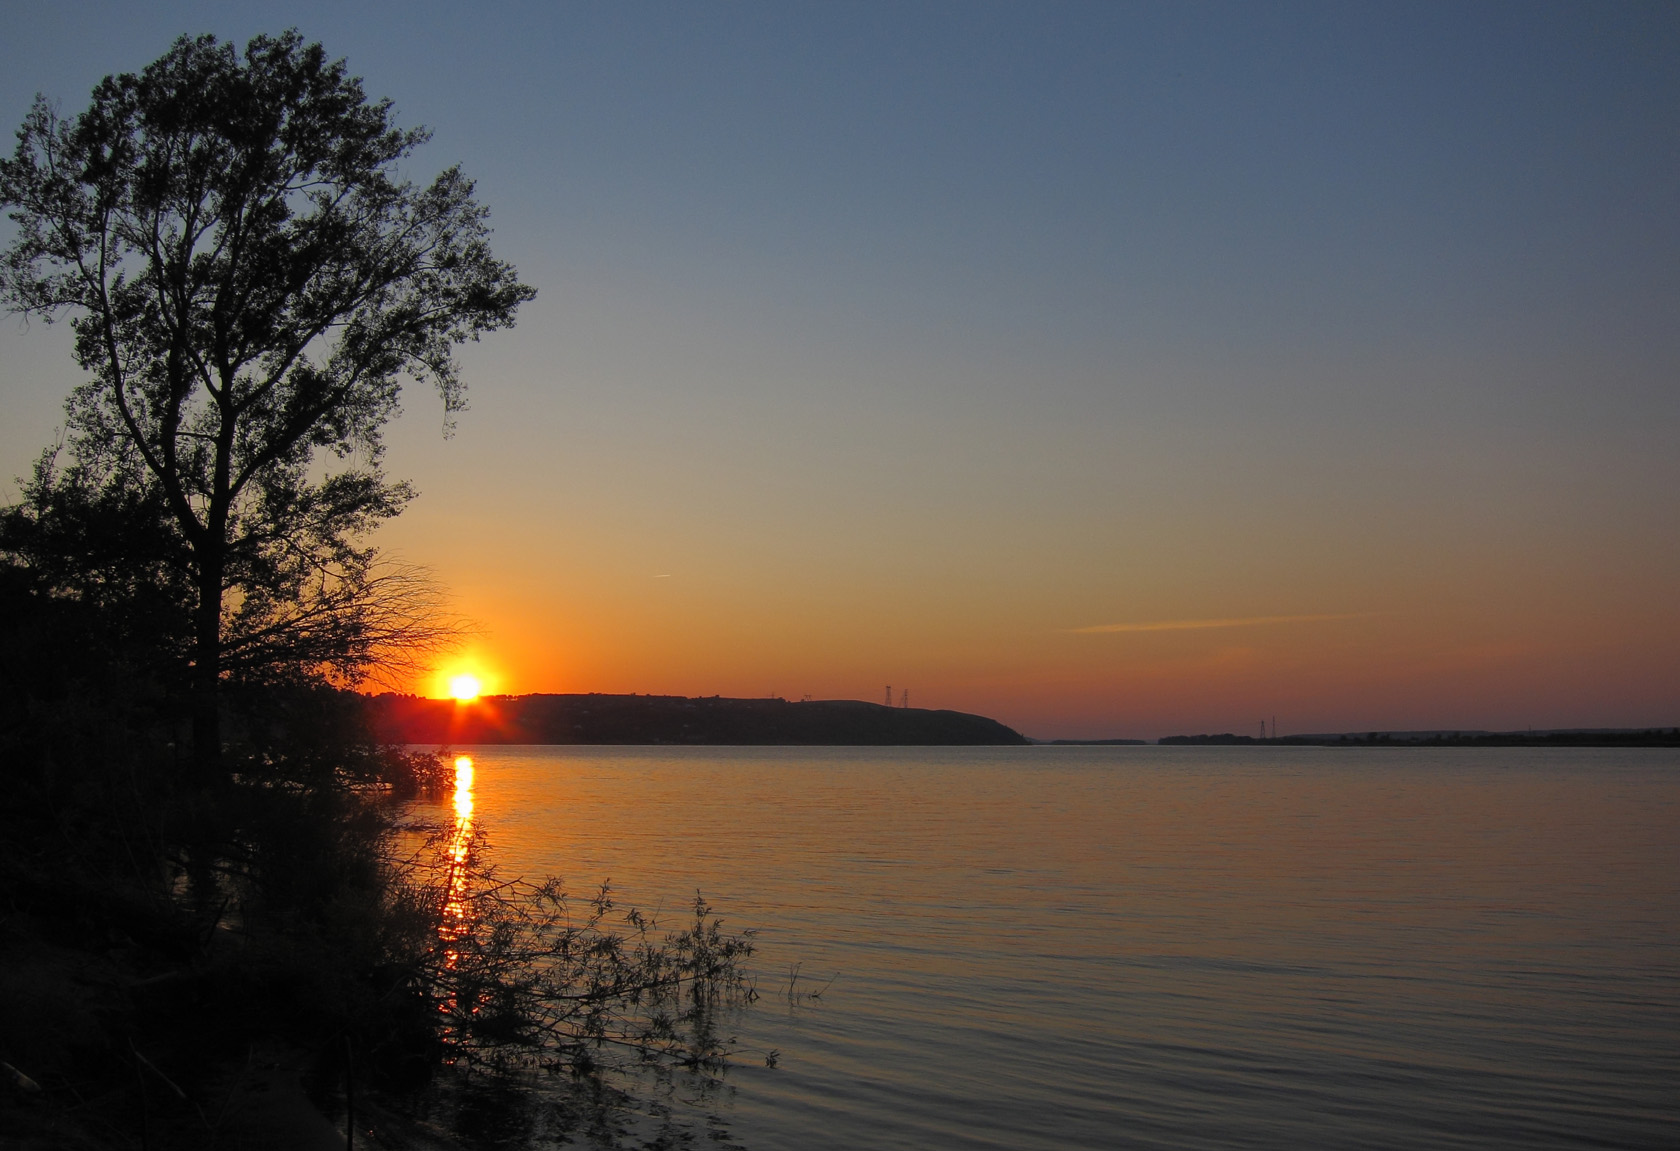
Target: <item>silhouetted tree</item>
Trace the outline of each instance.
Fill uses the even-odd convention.
[[[382,639],[423,632],[412,574],[381,569],[363,534],[402,509],[412,491],[381,474],[382,428],[396,410],[403,376],[437,387],[448,425],[464,401],[453,348],[513,322],[517,307],[535,293],[489,251],[485,209],[474,200],[472,182],[453,166],[420,188],[396,171],[428,134],[394,127],[390,101],[369,102],[359,81],[294,32],[251,39],[242,54],[211,36],[183,37],[144,72],[105,78],[85,113],[64,120],[39,96],[19,132],[16,154],[0,163],[0,197],[19,230],[0,262],[0,302],[50,321],[69,314],[78,362],[90,375],[67,402],[67,466],[48,453],[7,530],[13,550],[73,545],[98,523],[127,531],[129,566],[112,580],[145,581],[149,569],[186,613],[194,756],[201,778],[215,778],[220,754],[219,687],[229,670],[355,668]],[[339,460],[329,475],[311,470],[322,451]],[[80,542],[106,555],[117,537]],[[88,587],[88,574],[68,566],[64,577]]]

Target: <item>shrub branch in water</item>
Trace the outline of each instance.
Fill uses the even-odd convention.
[[[634,908],[619,910],[606,883],[584,901],[567,895],[560,880],[502,880],[470,858],[470,884],[455,876],[437,887],[443,923],[424,972],[427,991],[442,1019],[446,1058],[470,1068],[501,1072],[534,1068],[588,1075],[652,1060],[713,1074],[723,1069],[735,1041],[718,1030],[723,1012],[757,998],[743,966],[753,951],[752,932],[729,933],[699,893],[692,904],[692,918],[672,932]]]

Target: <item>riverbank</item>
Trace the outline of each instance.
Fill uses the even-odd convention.
[[[1558,729],[1497,732],[1448,730],[1297,734],[1278,737],[1255,737],[1230,733],[1168,736],[1157,741],[1162,745],[1231,746],[1444,747],[1516,748],[1527,747],[1601,748],[1680,748],[1680,727],[1636,729]]]

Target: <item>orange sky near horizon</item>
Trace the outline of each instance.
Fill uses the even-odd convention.
[[[808,646],[795,653],[760,635],[754,643],[720,629],[690,629],[681,638],[558,612],[545,615],[537,604],[511,614],[502,628],[485,612],[485,634],[432,674],[404,686],[422,695],[447,696],[447,677],[468,670],[484,679],[484,693],[575,692],[881,699],[886,685],[916,706],[986,713],[1038,738],[1135,737],[1227,730],[1254,735],[1263,719],[1282,732],[1667,725],[1674,713],[1673,666],[1633,637],[1554,636],[1550,643],[1521,634],[1467,636],[1436,619],[1433,636],[1406,618],[1381,618],[1333,630],[1260,626],[1111,639],[1057,633],[1009,636],[915,650],[917,635],[882,636],[885,659],[854,635],[826,637],[837,647]],[[781,638],[788,635],[772,620],[760,625]]]
[[[1675,722],[1680,609],[1666,591],[1677,561],[1675,537],[1644,531],[1642,513],[1660,514],[1661,489],[1649,488],[1651,508],[1622,507],[1560,475],[1552,498],[1526,508],[1495,486],[1544,492],[1544,476],[1511,474],[1523,461],[1365,461],[1389,497],[1327,485],[1320,496],[1286,492],[1287,475],[1254,476],[1255,455],[1289,461],[1288,452],[1170,443],[1129,453],[1122,464],[1074,451],[1065,455],[1092,495],[964,515],[964,503],[854,502],[849,472],[824,493],[805,476],[804,501],[766,508],[741,478],[683,488],[674,475],[704,458],[620,465],[627,490],[566,480],[487,498],[469,489],[430,491],[385,532],[386,545],[431,564],[482,632],[414,691],[444,696],[447,675],[474,670],[489,693],[588,692],[882,699],[885,687],[910,691],[912,705],[986,713],[1036,737],[1145,737],[1204,731],[1256,732],[1262,718],[1287,731],[1657,725]],[[441,446],[430,429],[397,445],[467,474],[494,473],[508,433],[486,388],[473,426]],[[1200,488],[1129,505],[1107,495],[1151,472],[1183,473],[1185,452],[1204,455]],[[699,444],[695,457],[728,458],[727,445]]]

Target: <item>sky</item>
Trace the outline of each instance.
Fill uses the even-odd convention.
[[[4,3],[0,121],[18,124],[38,91],[75,113],[104,74],[141,69],[182,32],[243,39],[295,25],[434,137],[411,164],[416,179],[459,162],[492,212],[495,247],[539,292],[517,323],[463,354],[471,406],[446,440],[437,396],[410,388],[386,464],[422,494],[377,540],[392,556],[430,568],[477,631],[466,647],[409,689],[442,695],[448,675],[473,670],[489,690],[884,699],[988,714],[1039,738],[1153,737],[1181,732],[1314,731],[1672,725],[1680,720],[1680,9],[1665,3],[681,4]],[[22,476],[60,424],[62,399],[78,381],[65,329],[0,317],[0,477]]]

